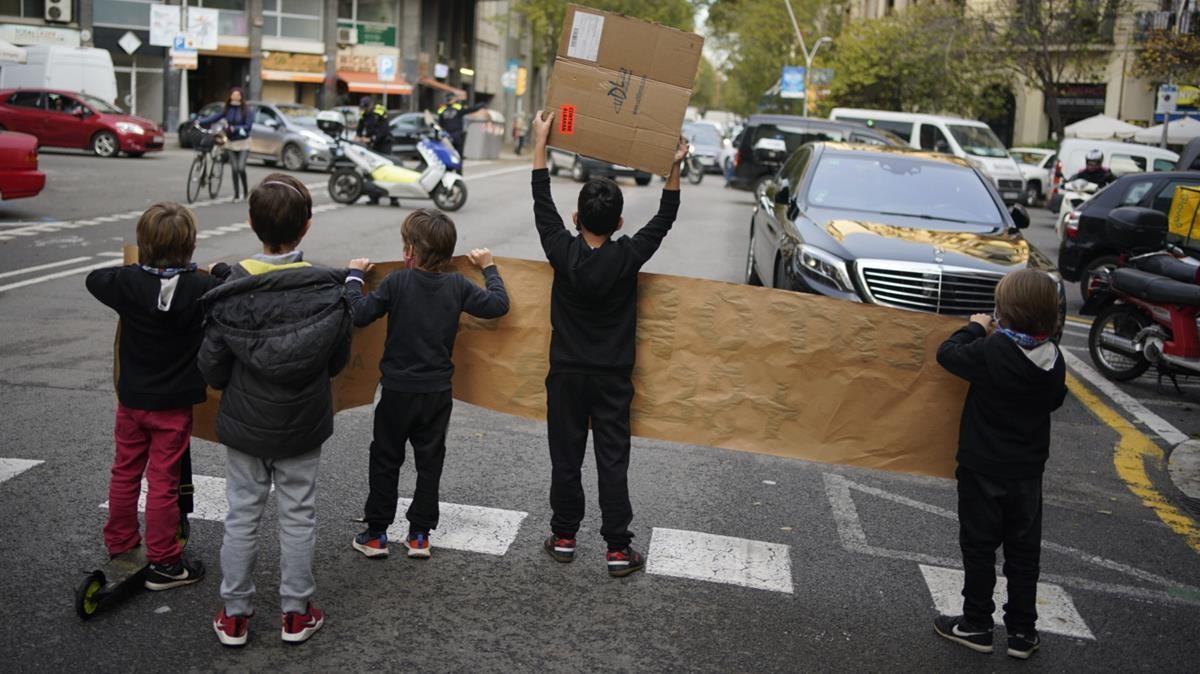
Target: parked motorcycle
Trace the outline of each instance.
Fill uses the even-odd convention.
[[[1078,210],[1084,203],[1092,198],[1099,189],[1097,184],[1083,179],[1077,179],[1067,183],[1060,188],[1063,193],[1063,196],[1056,221],[1056,233],[1060,241],[1064,238],[1066,226],[1073,217],[1076,222],[1080,216]]]
[[[704,174],[704,170],[695,151],[694,145],[690,144],[688,150],[680,169],[680,176],[687,179],[689,183],[694,185],[700,184],[703,179]]]
[[[324,111],[317,116],[318,128],[334,139],[332,174],[327,185],[331,198],[338,203],[353,204],[365,194],[374,202],[387,197],[392,205],[399,205],[399,198],[430,199],[443,211],[457,211],[465,204],[467,197],[466,183],[459,172],[462,166],[461,157],[440,131],[435,129],[436,138],[424,137],[416,145],[424,165],[422,170],[414,170],[402,166],[393,158],[374,152],[362,145],[344,138],[345,124],[343,116],[335,111]]]
[[[1099,273],[1093,293],[1083,308],[1084,313],[1097,312],[1089,334],[1089,351],[1092,361],[1104,376],[1114,381],[1126,381],[1138,377],[1154,364],[1163,375],[1200,375],[1200,332],[1197,321],[1200,310],[1200,261],[1182,256],[1181,249],[1164,244],[1168,228],[1165,214],[1151,209],[1124,206],[1111,212],[1106,221],[1109,236],[1128,250],[1134,251],[1160,248],[1154,252],[1128,257],[1126,266]]]

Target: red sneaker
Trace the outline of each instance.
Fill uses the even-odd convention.
[[[220,642],[224,645],[230,647],[240,647],[246,645],[248,634],[248,623],[250,616],[231,616],[227,615],[224,608],[214,617],[212,624]]]
[[[290,643],[301,643],[307,640],[323,626],[323,613],[309,601],[307,605],[307,612],[303,614],[297,613],[286,613],[282,615],[282,624],[281,637],[283,641]]]
[[[626,547],[625,549],[616,551],[607,551],[606,559],[609,575],[615,577],[623,577],[644,569],[645,565],[645,557],[631,547]]]

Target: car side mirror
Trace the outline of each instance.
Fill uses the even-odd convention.
[[[1021,230],[1025,229],[1029,226],[1031,221],[1028,213],[1024,206],[1020,204],[1014,204],[1010,210],[1010,214],[1017,229]]]
[[[778,205],[788,205],[790,201],[790,191],[786,182],[778,185],[774,195],[774,203]]]

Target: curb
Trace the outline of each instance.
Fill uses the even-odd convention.
[[[1192,439],[1179,444],[1171,452],[1168,458],[1168,474],[1176,489],[1183,494],[1186,505],[1194,513],[1200,514],[1200,440]]]

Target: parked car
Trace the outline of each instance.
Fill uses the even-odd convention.
[[[1151,208],[1165,214],[1169,211],[1177,187],[1200,185],[1200,171],[1163,171],[1123,176],[1105,188],[1068,215],[1064,224],[1063,239],[1059,247],[1058,266],[1065,280],[1079,282],[1081,295],[1086,302],[1090,277],[1099,270],[1114,268],[1123,249],[1109,238],[1105,223],[1110,212],[1117,208],[1128,206]]]
[[[752,215],[746,269],[746,282],[848,300],[921,311],[963,316],[994,311],[994,286],[1010,271],[1026,268],[1042,269],[1056,277],[1052,262],[1025,240],[1019,230],[1029,226],[1029,217],[1022,205],[1006,206],[990,181],[968,161],[951,156],[907,149],[819,141],[800,148],[768,183]]]
[[[1023,203],[1028,206],[1032,206],[1037,202],[1045,198],[1052,182],[1054,166],[1058,156],[1054,150],[1042,148],[1015,147],[1009,149],[1009,153],[1017,163],[1025,184]]]
[[[711,122],[700,121],[686,123],[683,127],[683,134],[689,141],[694,149],[694,155],[705,173],[719,173],[723,171],[720,159],[726,140],[723,136],[720,126]]]
[[[909,146],[935,152],[947,153],[967,160],[989,177],[1007,204],[1017,203],[1024,196],[1024,185],[1020,170],[989,126],[981,121],[948,116],[852,108],[833,108],[829,118],[861,123],[873,128],[885,129],[902,138]]]
[[[28,134],[5,131],[0,133],[0,200],[6,201],[36,196],[45,187],[45,174],[38,170],[37,138]]]
[[[902,142],[890,133],[870,129],[859,124],[783,115],[757,115],[750,117],[742,131],[735,156],[732,176],[728,182],[731,187],[752,190],[760,196],[764,185],[776,174],[782,164],[802,145],[816,141],[843,141],[890,146],[902,146]]]
[[[1149,172],[1174,170],[1179,157],[1175,152],[1151,146],[1117,141],[1103,141],[1070,138],[1062,141],[1058,151],[1050,193],[1046,203],[1047,210],[1059,212],[1062,196],[1060,188],[1063,181],[1068,180],[1086,166],[1085,155],[1095,148],[1104,154],[1103,164],[1117,176]]]
[[[122,151],[133,158],[149,153],[163,150],[164,131],[158,124],[148,119],[128,115],[106,102],[87,94],[55,90],[20,89],[0,91],[0,129],[29,134],[37,138],[38,146],[89,149],[99,157],[115,157]]]
[[[653,176],[647,172],[599,160],[556,148],[548,147],[547,166],[551,175],[557,175],[563,170],[569,171],[572,177],[579,182],[584,182],[593,177],[632,177],[638,186],[644,186],[650,183]]]
[[[266,166],[281,164],[289,170],[296,171],[308,169],[327,170],[332,164],[332,140],[317,128],[316,117],[319,112],[317,108],[300,104],[248,101],[247,105],[255,110],[255,118],[251,133],[250,158],[261,159]],[[204,106],[179,129],[181,146],[190,147],[185,129],[196,119],[214,114],[223,108],[224,102],[214,102]]]

